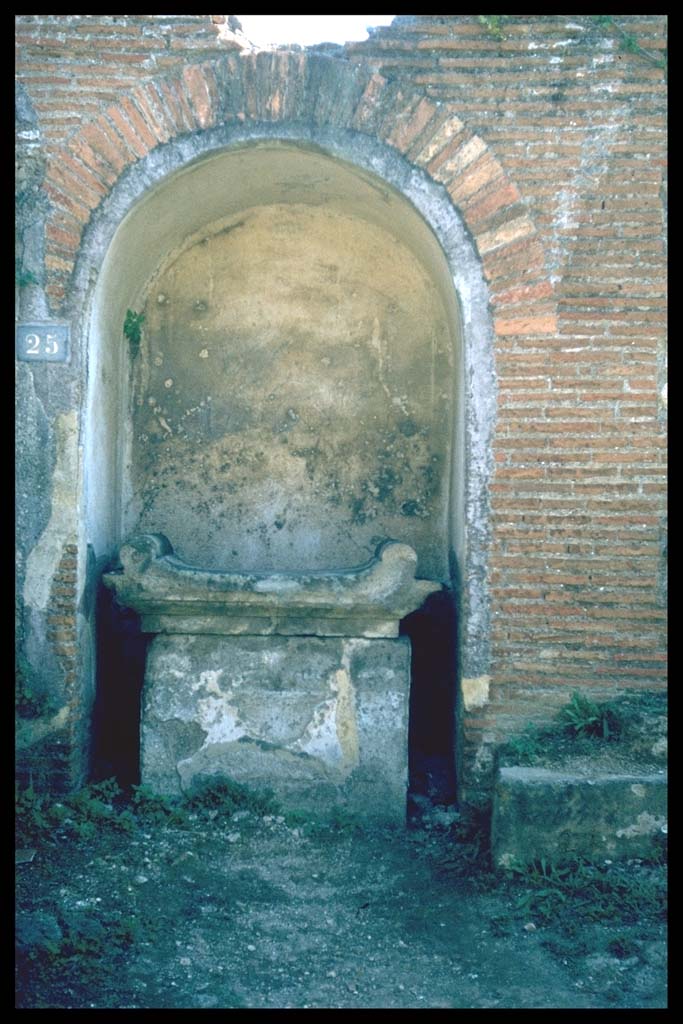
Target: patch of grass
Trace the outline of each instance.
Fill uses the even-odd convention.
[[[100,829],[106,828],[124,832],[132,832],[136,825],[136,821],[129,809],[121,809],[123,794],[114,778],[87,786],[64,800],[62,804],[54,805],[53,811],[58,808],[61,827],[81,839],[92,839]]]
[[[54,827],[55,823],[52,813],[49,798],[34,789],[32,784],[24,788],[15,782],[15,830],[17,845],[32,846],[47,832]]]
[[[527,766],[536,763],[543,752],[543,732],[529,722],[525,727],[522,733],[508,741],[501,749],[501,754],[503,758],[520,765]]]
[[[435,869],[436,876],[453,880],[461,878],[467,879],[469,883],[481,891],[489,889],[498,884],[497,875],[492,871],[490,848],[490,807],[486,805],[466,805],[461,808],[458,818],[443,835],[441,851]]]
[[[478,20],[486,29],[489,33],[497,39],[502,40],[504,35],[503,28],[503,23],[510,17],[505,15],[478,15]]]
[[[181,806],[179,798],[171,798],[156,794],[148,787],[144,785],[132,786],[132,795],[131,802],[133,811],[138,820],[149,825],[168,825],[183,826],[188,824],[187,815]]]
[[[15,839],[18,846],[31,846],[50,839],[51,835],[57,830],[62,834],[78,840],[90,840],[103,830],[130,833],[137,825],[136,818],[125,805],[125,796],[115,780],[108,779],[82,788],[74,793],[57,799],[53,795],[35,790],[32,784],[24,788],[15,784]]]
[[[636,923],[646,917],[665,921],[667,904],[666,882],[663,871],[651,870],[630,870],[614,865],[599,865],[583,860],[560,866],[541,859],[527,868],[514,869],[510,873],[511,885],[518,893],[514,908],[514,916],[522,916],[540,926],[552,924],[560,927],[570,934],[581,922],[609,922],[627,925]]]
[[[489,805],[465,805],[461,810],[457,819],[450,829],[450,833],[454,841],[461,847],[469,849],[470,859],[476,859],[480,860],[489,853],[489,831],[491,810]]]
[[[21,260],[15,260],[15,284],[22,287],[38,283],[38,279],[32,271],[24,269],[21,264]]]
[[[628,936],[619,935],[609,942],[607,948],[610,953],[619,959],[626,959],[638,954],[640,950],[639,944]]]
[[[597,704],[580,691],[575,691],[567,705],[561,709],[559,716],[560,720],[571,735],[578,737],[584,736],[597,737],[607,740],[617,738],[620,731],[620,723],[617,713],[609,703]]]
[[[282,811],[285,820],[285,824],[290,828],[303,828],[310,823],[310,817],[301,811],[295,810],[291,811]]]
[[[347,810],[344,806],[339,805],[332,808],[329,817],[326,816],[324,820],[312,822],[313,832],[317,834],[323,834],[327,832],[348,835],[350,834],[361,835],[365,830],[364,824],[351,812]]]
[[[591,745],[595,742],[614,742],[626,740],[644,716],[666,715],[666,695],[657,693],[628,694],[617,697],[607,702],[598,703],[580,691],[575,691],[566,705],[559,710],[554,723],[543,726],[527,723],[521,733],[509,740],[499,748],[498,755],[501,763],[527,766],[537,764],[541,759],[549,756],[573,753],[591,754]]]

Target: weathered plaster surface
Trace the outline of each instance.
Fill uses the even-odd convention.
[[[403,821],[406,809],[408,700],[410,677],[410,652],[407,640],[377,640],[295,637],[160,636],[152,643],[147,662],[141,733],[141,780],[158,792],[172,794],[188,788],[196,776],[224,774],[253,786],[272,788],[285,805],[324,815],[340,804],[357,814]]]
[[[75,409],[56,416],[55,431],[56,462],[52,478],[51,505],[50,518],[40,538],[28,556],[23,591],[24,601],[29,607],[42,610],[46,608],[54,575],[62,555],[65,544],[74,542],[76,535],[75,522],[79,493],[78,420]]]
[[[48,718],[33,720],[18,720],[15,739],[17,750],[21,751],[31,747],[48,737],[66,728],[69,715],[69,708],[65,705],[55,714]]]
[[[296,203],[245,210],[226,224],[212,224],[155,280],[146,303],[144,339],[135,366],[131,524],[134,532],[160,530],[168,535],[181,558],[196,565],[304,570],[355,563],[387,536],[408,542],[418,551],[421,575],[444,578],[448,571],[447,525],[452,434],[453,356],[448,319],[437,289],[401,240],[372,224],[336,210]]]
[[[18,364],[16,386],[17,416],[16,447],[16,513],[17,521],[15,615],[18,703],[16,751],[18,777],[34,779],[37,785],[69,786],[73,780],[71,738],[73,699],[67,634],[74,619],[62,591],[73,589],[63,578],[63,560],[72,558],[69,548],[75,549],[78,528],[79,486],[77,413],[73,408],[65,412],[64,406],[73,405],[72,378],[66,367],[36,367]]]
[[[22,363],[17,363],[15,396],[17,429],[15,436],[16,459],[15,466],[16,491],[15,490],[18,531],[16,551],[18,576],[17,581],[19,593],[23,593],[23,585],[26,559],[31,549],[44,531],[50,517],[50,496],[46,481],[50,480],[54,466],[54,449],[49,419],[36,391],[32,368]]]

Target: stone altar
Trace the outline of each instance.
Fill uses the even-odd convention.
[[[338,807],[358,817],[399,822],[405,820],[408,765],[407,747],[410,680],[410,643],[399,635],[399,621],[442,585],[414,578],[417,556],[409,545],[389,541],[380,545],[373,559],[353,569],[299,573],[236,573],[190,567],[176,557],[167,538],[158,534],[133,537],[120,549],[121,568],[105,574],[104,583],[116,592],[117,600],[140,614],[142,631],[157,634],[148,651],[141,713],[141,782],[168,796],[185,791],[198,776],[223,775],[253,787],[272,789],[284,807],[324,818]]]

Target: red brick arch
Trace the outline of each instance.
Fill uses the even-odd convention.
[[[453,104],[436,102],[410,88],[334,58],[287,51],[273,53],[229,54],[143,83],[84,126],[49,158],[45,187],[52,204],[46,227],[47,294],[55,311],[66,297],[85,226],[125,170],[162,144],[191,133],[206,131],[222,124],[308,122],[322,128],[355,131],[383,141],[446,189],[470,232],[487,280],[497,335],[548,334],[556,330],[555,303],[540,241],[517,188],[486,143],[460,120]]]

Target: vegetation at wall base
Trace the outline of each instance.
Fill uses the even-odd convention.
[[[588,756],[604,748],[604,744],[614,744],[618,746],[624,742],[634,721],[644,715],[664,713],[666,702],[666,694],[645,692],[621,694],[606,702],[596,702],[580,691],[574,691],[568,703],[561,708],[552,723],[545,725],[527,723],[521,732],[501,746],[498,757],[501,764],[531,766],[552,759],[552,755],[579,754]]]
[[[196,822],[226,820],[238,811],[248,811],[259,816],[279,814],[280,807],[272,792],[255,790],[224,777],[212,776],[197,780],[187,793],[174,797],[158,795],[145,786],[133,786],[130,794],[125,793],[114,778],[91,784],[66,797],[56,800],[47,794],[36,791],[31,783],[28,787],[15,786],[16,836],[17,846],[30,846],[49,840],[54,831],[81,840],[93,838],[98,830],[111,830],[129,833],[142,826],[159,825],[189,828]]]

